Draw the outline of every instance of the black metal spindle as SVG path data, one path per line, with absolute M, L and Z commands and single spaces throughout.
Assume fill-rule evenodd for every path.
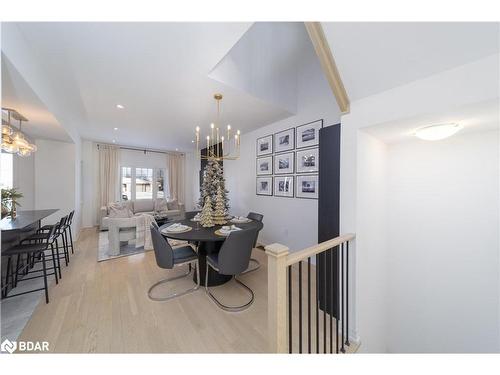
M 330 256 L 330 353 L 334 352 L 333 351 L 333 326 L 332 322 L 333 314 L 333 277 L 334 273 L 333 260 L 333 248 L 329 250 Z
M 339 298 L 340 294 L 338 292 L 336 300 L 337 305 L 336 308 L 336 352 L 338 355 L 339 351 L 339 305 L 340 303 Z M 338 263 L 336 268 L 335 271 L 335 276 L 337 281 L 337 285 L 339 285 Z M 343 247 L 343 243 L 341 243 L 340 247 L 340 251 L 342 251 Z M 338 260 L 338 253 L 339 249 L 338 247 L 336 251 L 337 258 Z
M 345 324 L 344 307 L 344 247 L 342 247 L 341 252 L 341 284 L 340 291 L 341 289 L 341 343 L 341 352 L 345 354 L 344 341 L 344 336 L 345 332 L 344 328 Z
M 299 302 L 299 353 L 302 353 L 302 261 L 300 261 L 299 264 L 299 298 L 298 296 Z
M 319 353 L 319 263 L 319 256 L 316 256 L 316 267 L 315 271 L 316 275 L 316 296 L 315 294 L 316 300 L 316 349 L 316 353 L 320 354 Z
M 327 283 L 326 279 L 327 277 L 326 258 L 326 254 L 324 251 L 323 256 L 323 276 L 324 280 L 323 287 L 323 298 L 324 296 L 323 303 L 323 348 L 325 355 L 326 353 L 326 317 L 327 293 L 326 289 Z
M 350 347 L 349 336 L 349 284 L 349 242 L 346 242 L 346 340 L 345 344 Z
M 311 259 L 312 258 L 308 257 L 308 267 L 307 271 L 308 277 L 308 353 L 311 353 Z
M 288 319 L 289 321 L 289 353 L 292 353 L 292 270 L 291 266 L 292 265 L 288 266 L 288 284 L 289 304 L 289 309 L 288 307 L 289 313 Z

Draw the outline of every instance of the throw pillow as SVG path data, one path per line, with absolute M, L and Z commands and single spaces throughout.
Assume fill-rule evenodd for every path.
M 109 217 L 112 218 L 129 218 L 133 216 L 133 212 L 129 209 L 130 205 L 126 202 L 114 202 L 116 203 L 111 203 L 109 206 Z
M 155 212 L 163 212 L 168 210 L 168 205 L 166 200 L 162 198 L 159 198 L 155 200 L 154 209 Z

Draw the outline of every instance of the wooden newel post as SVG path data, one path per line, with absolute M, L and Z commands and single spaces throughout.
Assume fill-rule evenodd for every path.
M 274 353 L 284 353 L 288 352 L 287 347 L 287 284 L 286 280 L 287 274 L 287 256 L 289 253 L 289 247 L 276 243 L 264 247 L 268 256 L 268 328 L 270 351 Z

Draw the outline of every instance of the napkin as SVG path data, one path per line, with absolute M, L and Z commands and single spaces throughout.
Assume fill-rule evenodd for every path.
M 178 230 L 185 227 L 186 226 L 179 223 L 175 223 L 167 227 L 167 230 Z

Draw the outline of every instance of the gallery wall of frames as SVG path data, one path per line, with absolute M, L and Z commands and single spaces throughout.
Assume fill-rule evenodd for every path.
M 256 195 L 292 198 L 318 199 L 319 175 L 319 131 L 323 126 L 323 119 L 301 125 L 259 138 L 256 142 Z

